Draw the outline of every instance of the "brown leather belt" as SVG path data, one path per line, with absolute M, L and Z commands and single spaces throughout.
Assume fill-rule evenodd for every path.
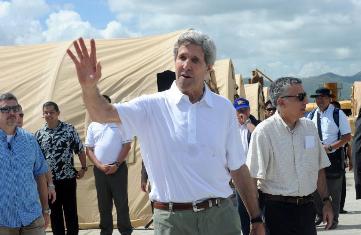
M 218 206 L 226 199 L 222 198 L 210 198 L 197 203 L 196 202 L 190 203 L 175 203 L 169 202 L 171 203 L 166 203 L 154 201 L 153 203 L 153 207 L 157 209 L 171 211 L 169 212 L 175 211 L 192 210 L 195 212 L 203 211 L 203 210 L 214 207 L 214 206 Z
M 313 198 L 312 194 L 305 196 L 290 196 L 274 195 L 263 193 L 262 194 L 265 200 L 269 200 L 274 201 L 288 203 L 299 205 L 303 205 L 313 202 Z

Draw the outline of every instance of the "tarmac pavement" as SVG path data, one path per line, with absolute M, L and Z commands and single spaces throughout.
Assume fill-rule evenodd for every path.
M 345 207 L 344 209 L 349 212 L 346 214 L 340 214 L 339 219 L 339 224 L 337 228 L 333 230 L 325 230 L 323 225 L 317 228 L 317 234 L 328 235 L 361 235 L 361 200 L 355 200 L 355 192 L 354 183 L 353 172 L 347 172 L 346 176 L 347 178 L 347 189 Z M 142 228 L 136 228 L 132 234 L 133 235 L 153 235 L 155 231 L 151 230 L 146 230 Z M 96 235 L 100 234 L 100 230 L 96 229 L 90 230 L 80 230 L 79 235 Z M 116 230 L 114 230 L 113 235 L 120 235 L 120 233 Z M 48 231 L 47 235 L 51 235 L 52 233 Z

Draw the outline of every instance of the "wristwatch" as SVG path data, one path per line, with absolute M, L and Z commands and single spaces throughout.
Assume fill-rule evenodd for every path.
M 115 161 L 114 163 L 117 167 L 118 169 L 120 167 L 121 163 L 119 161 Z
M 328 202 L 326 201 L 332 202 L 332 198 L 330 194 L 329 196 L 323 198 L 322 201 L 324 203 Z
M 327 148 L 327 150 L 331 152 L 333 149 L 333 148 L 330 144 Z
M 88 167 L 86 166 L 84 166 L 80 168 L 83 170 L 86 171 L 88 170 Z
M 43 213 L 50 215 L 51 213 L 51 209 L 49 208 L 45 209 L 43 209 Z
M 264 223 L 264 220 L 262 214 L 259 215 L 251 219 L 251 224 L 258 223 Z

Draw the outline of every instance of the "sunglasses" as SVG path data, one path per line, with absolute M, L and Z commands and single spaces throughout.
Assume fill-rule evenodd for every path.
M 23 118 L 24 117 L 24 113 L 20 113 L 19 116 L 19 117 Z
M 305 91 L 304 93 L 300 93 L 296 95 L 291 96 L 291 95 L 279 97 L 282 98 L 288 98 L 295 97 L 299 100 L 298 101 L 302 102 L 300 101 L 305 101 L 303 100 L 307 97 L 307 93 Z
M 266 108 L 265 110 L 269 112 L 274 111 L 276 111 L 276 108 Z
M 10 113 L 11 111 L 15 112 L 19 112 L 21 108 L 20 105 L 16 105 L 14 106 L 9 106 L 1 107 L 0 110 L 1 113 Z

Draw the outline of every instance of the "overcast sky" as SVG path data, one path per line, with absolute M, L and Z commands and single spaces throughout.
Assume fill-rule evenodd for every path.
M 248 78 L 253 68 L 258 68 L 274 79 L 283 76 L 296 76 L 303 77 L 331 72 L 343 75 L 353 75 L 361 70 L 361 0 L 241 0 L 197 0 L 183 0 L 179 1 L 159 0 L 20 0 L 6 1 L 0 0 L 0 45 L 28 44 L 72 40 L 80 36 L 99 38 L 122 38 L 166 33 L 182 29 L 193 28 L 200 30 L 208 34 L 215 40 L 218 51 L 218 59 L 231 58 L 234 64 L 236 72 Z

